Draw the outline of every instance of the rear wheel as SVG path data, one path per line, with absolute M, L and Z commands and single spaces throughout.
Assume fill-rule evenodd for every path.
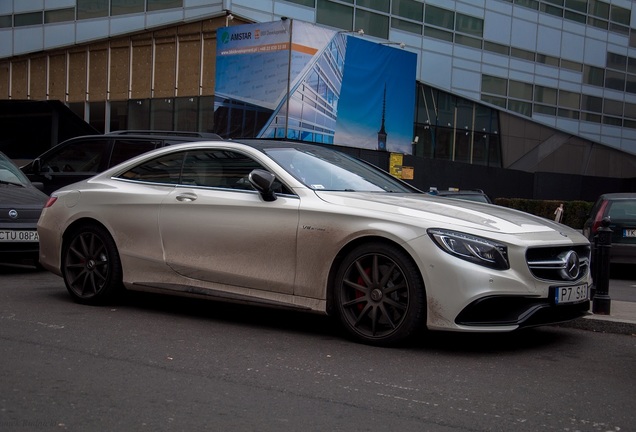
M 79 228 L 72 232 L 64 246 L 62 260 L 62 273 L 68 292 L 78 302 L 88 304 L 101 304 L 112 298 L 122 286 L 122 273 L 120 260 L 114 240 L 103 227 L 88 225 Z
M 390 345 L 406 339 L 422 327 L 425 319 L 425 299 L 424 286 L 417 267 L 406 253 L 396 247 L 380 243 L 373 243 L 358 247 L 350 252 L 343 261 L 336 276 L 335 285 L 335 300 L 340 319 L 346 330 L 359 341 L 376 345 Z

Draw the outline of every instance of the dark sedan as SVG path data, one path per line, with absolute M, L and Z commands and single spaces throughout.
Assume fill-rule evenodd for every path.
M 589 217 L 585 223 L 583 233 L 591 242 L 601 226 L 602 220 L 607 217 L 610 221 L 609 227 L 612 231 L 612 246 L 610 250 L 610 262 L 617 264 L 636 264 L 636 193 L 608 193 L 600 196 L 594 205 Z
M 39 237 L 36 229 L 37 223 L 48 196 L 36 188 L 13 162 L 7 156 L 0 152 L 0 263 L 10 262 L 16 263 L 28 262 L 37 264 L 39 249 Z

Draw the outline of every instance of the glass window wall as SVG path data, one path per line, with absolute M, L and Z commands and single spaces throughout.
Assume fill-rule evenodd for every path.
M 75 20 L 75 8 L 65 8 L 67 9 L 48 10 L 44 12 L 44 23 L 53 23 L 73 21 Z
M 601 113 L 602 111 L 603 100 L 601 97 L 597 97 L 588 95 L 583 95 L 582 100 L 581 109 L 594 112 Z
M 483 37 L 483 26 L 484 22 L 482 19 L 458 13 L 456 15 L 456 24 L 455 29 L 456 31 L 479 37 Z
M 603 87 L 605 81 L 605 73 L 604 69 L 592 66 L 585 65 L 584 68 L 584 83 L 586 84 Z
M 423 3 L 418 1 L 412 0 L 393 0 L 392 5 L 392 13 L 401 17 L 411 19 L 417 21 L 422 22 L 423 18 L 423 12 L 424 8 Z
M 16 14 L 14 16 L 14 25 L 15 27 L 35 25 L 39 25 L 43 24 L 43 12 L 32 12 L 28 13 Z
M 389 4 L 391 3 L 384 0 L 357 0 L 356 3 L 357 6 L 375 10 L 382 12 L 389 13 Z
M 533 86 L 534 85 L 518 81 L 510 80 L 509 85 L 509 96 L 513 98 L 521 99 L 525 100 L 532 101 L 533 97 Z
M 407 21 L 396 18 L 391 18 L 391 27 L 397 29 L 420 35 L 422 34 L 422 30 L 423 26 L 419 24 L 417 24 Z
M 537 102 L 550 105 L 557 105 L 557 89 L 543 86 L 536 85 L 534 89 L 534 100 Z
M 183 7 L 183 0 L 147 0 L 147 11 L 153 11 L 174 8 L 178 8 Z
M 317 0 L 316 17 L 317 23 L 350 31 L 355 30 L 353 27 L 353 7 L 335 3 L 327 0 Z
M 8 28 L 12 27 L 12 15 L 2 15 L 4 16 L 0 16 L 0 28 Z
M 144 12 L 145 4 L 145 0 L 111 0 L 111 16 L 120 15 L 134 13 Z
M 558 98 L 558 103 L 559 107 L 575 109 L 577 110 L 580 109 L 580 104 L 581 94 L 563 90 L 559 90 Z
M 589 0 L 589 6 L 588 10 L 589 14 L 599 18 L 605 19 L 605 20 L 609 19 L 609 12 L 610 8 L 608 3 L 597 0 Z
M 482 93 L 487 93 L 505 96 L 507 95 L 507 80 L 503 78 L 496 77 L 488 75 L 482 75 Z
M 96 102 L 89 102 L 89 116 L 88 123 L 100 132 L 103 133 L 105 132 L 105 121 L 106 105 L 104 101 L 100 101 Z
M 109 131 L 113 131 L 124 130 L 128 129 L 128 101 L 113 101 L 109 103 L 110 109 L 110 127 Z
M 355 15 L 355 29 L 363 29 L 365 33 L 377 37 L 384 39 L 388 39 L 389 23 L 389 18 L 388 16 L 375 13 L 359 9 L 357 9 Z
M 424 36 L 442 40 L 449 42 L 453 42 L 453 33 L 448 31 L 442 30 L 428 26 L 424 26 Z
M 491 166 L 501 166 L 498 111 L 485 106 L 418 83 L 415 132 L 418 140 L 414 147 L 414 156 L 421 157 L 450 160 L 460 162 Z
M 611 89 L 621 91 L 625 91 L 626 74 L 622 72 L 607 70 L 605 73 L 605 87 Z
M 454 12 L 449 10 L 430 5 L 427 5 L 425 11 L 425 23 L 427 24 L 452 30 L 454 29 Z
M 631 17 L 631 11 L 627 9 L 614 5 L 610 5 L 610 21 L 627 26 L 629 26 Z
M 79 20 L 97 18 L 101 17 L 105 17 L 109 15 L 109 0 L 77 0 L 77 19 Z
M 613 100 L 609 99 L 605 99 L 603 107 L 603 113 L 608 115 L 617 116 L 623 116 L 623 102 L 621 101 Z
M 566 0 L 565 3 L 565 7 L 582 13 L 587 13 L 587 0 Z
M 303 6 L 312 7 L 312 8 L 315 7 L 315 0 L 286 0 L 292 3 L 295 3 Z

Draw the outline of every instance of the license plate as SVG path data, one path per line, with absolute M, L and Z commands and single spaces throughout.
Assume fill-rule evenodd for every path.
M 39 237 L 37 231 L 31 230 L 0 230 L 0 242 L 39 242 Z
M 623 232 L 623 237 L 636 237 L 636 229 L 624 229 Z
M 555 304 L 563 304 L 576 303 L 585 301 L 589 299 L 589 288 L 587 284 L 580 285 L 563 287 L 557 287 L 555 290 Z

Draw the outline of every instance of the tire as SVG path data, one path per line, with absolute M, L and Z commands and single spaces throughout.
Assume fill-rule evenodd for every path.
M 405 340 L 424 327 L 426 317 L 425 306 L 425 291 L 419 270 L 407 254 L 397 247 L 380 243 L 371 243 L 354 248 L 343 260 L 336 275 L 334 297 L 340 320 L 345 329 L 357 340 L 364 343 L 384 346 L 393 345 Z
M 123 288 L 121 263 L 115 243 L 108 231 L 99 226 L 91 225 L 86 225 L 75 230 L 64 243 L 62 258 L 62 273 L 68 292 L 75 301 L 85 304 L 103 304 L 112 299 Z

